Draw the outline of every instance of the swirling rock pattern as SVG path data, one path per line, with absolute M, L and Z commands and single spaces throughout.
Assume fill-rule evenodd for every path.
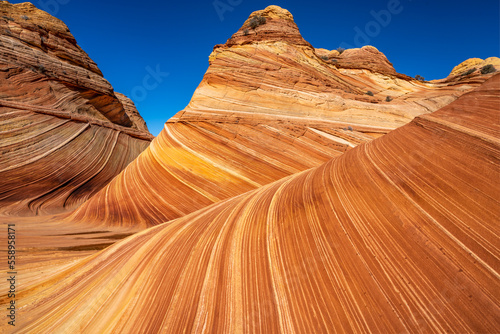
M 25 216 L 57 213 L 75 208 L 104 186 L 142 152 L 153 138 L 131 101 L 124 96 L 117 96 L 96 65 L 78 45 L 64 23 L 28 3 L 16 4 L 0 1 L 0 215 L 10 215 Z
M 500 253 L 499 249 L 500 193 L 500 151 L 498 107 L 500 103 L 500 75 L 496 75 L 480 87 L 435 113 L 419 116 L 409 124 L 373 141 L 365 143 L 318 167 L 291 176 L 228 200 L 219 202 L 179 219 L 145 230 L 79 262 L 50 281 L 20 293 L 20 315 L 25 321 L 19 327 L 20 332 L 135 332 L 294 333 L 345 332 L 382 333 L 421 332 L 494 333 L 500 328 Z
M 165 128 L 148 149 L 119 176 L 75 212 L 69 220 L 109 226 L 150 226 L 183 216 L 218 201 L 238 195 L 284 177 L 316 166 L 362 143 L 378 137 L 408 122 L 416 116 L 433 111 L 451 102 L 465 92 L 477 87 L 487 77 L 475 77 L 451 84 L 438 82 L 430 84 L 419 82 L 396 72 L 385 56 L 372 46 L 342 52 L 344 64 L 340 66 L 322 58 L 322 51 L 318 51 L 302 38 L 290 12 L 277 6 L 270 6 L 263 10 L 254 12 L 238 31 L 223 45 L 216 46 L 209 58 L 210 66 L 188 106 L 167 122 Z M 266 22 L 256 26 L 250 23 L 258 16 Z
M 329 124 L 322 122 L 311 123 L 309 126 L 290 123 L 277 119 L 268 119 L 264 121 L 245 122 L 241 121 L 237 124 L 208 122 L 184 122 L 166 123 L 164 130 L 139 157 L 108 185 L 71 215 L 70 221 L 91 222 L 107 226 L 118 225 L 147 227 L 180 217 L 218 201 L 235 196 L 295 173 L 318 165 L 334 156 L 338 156 L 356 144 L 373 139 L 369 134 L 381 134 L 388 130 L 366 127 L 355 127 L 356 131 L 347 129 L 345 124 Z

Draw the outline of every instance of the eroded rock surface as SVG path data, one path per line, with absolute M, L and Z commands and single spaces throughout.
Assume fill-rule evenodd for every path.
M 490 65 L 494 66 L 496 70 L 500 70 L 500 58 L 496 57 L 490 57 L 484 60 L 479 58 L 471 58 L 465 61 L 453 68 L 452 72 L 450 73 L 449 77 L 460 75 L 466 75 L 469 71 L 473 73 L 479 70 L 485 66 Z
M 146 148 L 153 137 L 147 130 L 146 125 L 131 102 L 124 102 L 116 96 L 110 84 L 103 77 L 97 66 L 79 46 L 64 23 L 28 3 L 14 4 L 2 1 L 0 7 L 0 215 L 29 215 L 54 213 L 73 209 L 99 190 L 132 161 Z

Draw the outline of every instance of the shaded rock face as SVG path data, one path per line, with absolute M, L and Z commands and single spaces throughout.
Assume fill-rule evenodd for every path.
M 106 184 L 147 147 L 152 137 L 134 106 L 128 99 L 117 96 L 96 65 L 78 45 L 65 24 L 29 3 L 12 4 L 2 0 L 0 4 L 0 153 L 2 157 L 0 164 L 0 214 L 11 215 L 28 215 L 59 212 L 74 208 Z
M 126 114 L 132 123 L 132 128 L 142 131 L 146 133 L 149 133 L 146 122 L 144 120 L 137 110 L 135 105 L 132 100 L 123 94 L 115 92 L 115 96 L 116 96 L 123 106 Z
M 316 166 L 351 149 L 360 144 L 381 136 L 423 114 L 431 112 L 453 101 L 459 96 L 484 82 L 485 78 L 479 77 L 451 85 L 444 83 L 423 83 L 397 73 L 384 55 L 373 47 L 345 51 L 342 55 L 345 67 L 340 67 L 328 60 L 321 58 L 322 54 L 303 39 L 290 13 L 276 5 L 254 12 L 238 31 L 223 45 L 216 46 L 209 58 L 210 66 L 188 106 L 165 124 L 165 128 L 146 151 L 113 181 L 75 212 L 69 219 L 74 222 L 91 222 L 96 225 L 115 226 L 150 226 L 183 216 L 211 204 L 246 192 L 287 176 Z M 253 20 L 261 23 L 252 25 Z
M 455 333 L 493 333 L 500 327 L 499 249 L 500 175 L 498 167 L 500 152 L 498 106 L 500 102 L 500 74 L 439 111 L 417 117 L 410 123 L 381 138 L 365 143 L 322 165 L 228 200 L 220 202 L 177 220 L 143 231 L 71 267 L 67 274 L 20 294 L 20 329 L 38 332 L 78 331 L 83 323 L 88 332 L 136 332 L 299 333 L 353 332 L 376 333 L 450 332 Z M 163 205 L 160 199 L 154 199 L 150 205 Z

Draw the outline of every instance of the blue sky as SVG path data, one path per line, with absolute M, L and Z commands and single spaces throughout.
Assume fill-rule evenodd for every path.
M 420 74 L 427 79 L 439 79 L 447 76 L 454 66 L 471 57 L 485 58 L 500 55 L 499 0 L 466 1 L 454 0 L 393 0 L 293 1 L 229 0 L 177 1 L 77 0 L 32 0 L 34 5 L 47 11 L 65 22 L 81 46 L 99 66 L 105 77 L 116 90 L 132 98 L 152 133 L 156 135 L 161 131 L 164 122 L 186 106 L 208 67 L 208 57 L 214 45 L 224 43 L 239 28 L 252 12 L 274 4 L 290 10 L 304 38 L 315 47 L 334 49 L 341 45 L 358 47 L 367 44 L 375 46 L 387 56 L 398 72 L 413 76 Z M 152 72 L 157 74 L 144 83 L 144 79 Z

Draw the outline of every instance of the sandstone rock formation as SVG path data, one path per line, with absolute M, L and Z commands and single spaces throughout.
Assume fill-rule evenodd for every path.
M 427 86 L 406 76 L 398 75 L 386 57 L 376 49 L 368 46 L 343 52 L 345 68 L 323 59 L 311 45 L 303 40 L 291 14 L 286 10 L 276 6 L 270 6 L 264 10 L 253 13 L 238 31 L 223 45 L 217 45 L 209 58 L 210 66 L 187 108 L 173 118 L 187 121 L 211 119 L 223 121 L 227 119 L 254 118 L 260 115 L 282 119 L 321 120 L 341 121 L 353 124 L 387 127 L 392 129 L 407 123 L 417 115 L 436 110 L 457 98 L 448 91 L 441 91 L 435 86 Z M 249 23 L 252 19 L 261 16 L 266 22 L 252 29 Z M 383 103 L 388 95 L 400 99 L 389 104 Z M 370 90 L 375 96 L 366 95 Z
M 75 208 L 106 184 L 142 152 L 148 145 L 153 136 L 148 132 L 144 122 L 131 102 L 122 96 L 117 96 L 96 65 L 78 45 L 65 24 L 29 3 L 13 4 L 1 0 L 0 8 L 0 215 L 27 215 L 55 213 Z
M 410 78 L 401 74 L 397 73 L 393 66 L 386 57 L 386 56 L 373 46 L 364 46 L 361 48 L 347 49 L 340 53 L 336 50 L 329 51 L 324 49 L 316 49 L 316 54 L 323 58 L 332 62 L 339 68 L 360 69 L 364 69 L 383 74 L 400 77 L 406 79 L 410 79 Z
M 466 74 L 469 71 L 474 69 L 477 70 L 487 65 L 493 65 L 498 70 L 500 70 L 500 58 L 496 57 L 490 57 L 484 60 L 477 58 L 471 58 L 454 67 L 449 76 L 449 77 Z
M 127 116 L 128 116 L 132 123 L 132 128 L 148 133 L 149 133 L 146 122 L 144 120 L 137 110 L 135 105 L 132 100 L 123 94 L 116 92 L 115 95 L 122 104 L 125 112 Z
M 262 123 L 241 122 L 237 124 L 209 122 L 186 122 L 166 123 L 165 128 L 145 152 L 99 193 L 93 197 L 69 217 L 70 221 L 92 222 L 107 226 L 116 225 L 139 226 L 146 227 L 180 217 L 218 201 L 238 195 L 284 177 L 318 165 L 334 156 L 338 156 L 357 143 L 373 139 L 370 135 L 344 129 L 345 125 L 338 123 L 334 129 L 331 124 L 322 123 L 298 125 L 286 122 L 274 122 L 269 121 Z M 366 127 L 356 127 L 356 131 L 367 131 L 371 133 L 383 133 L 383 129 Z
M 384 55 L 372 46 L 343 52 L 339 59 L 340 66 L 322 58 L 325 52 L 314 48 L 302 38 L 291 13 L 274 5 L 263 10 L 253 13 L 238 31 L 223 45 L 216 46 L 209 58 L 210 66 L 188 106 L 167 122 L 165 128 L 148 149 L 121 174 L 73 214 L 68 220 L 111 226 L 150 226 L 183 216 L 211 204 L 243 193 L 284 177 L 316 166 L 362 143 L 378 137 L 410 121 L 416 116 L 433 111 L 451 102 L 462 94 L 484 82 L 482 77 L 471 78 L 451 85 L 443 82 L 423 83 L 397 73 Z M 370 90 L 374 96 L 367 95 Z
M 188 107 L 166 123 L 163 132 L 125 169 L 125 165 L 149 144 L 151 135 L 129 99 L 114 92 L 91 60 L 78 46 L 64 24 L 26 4 L 12 5 L 1 1 L 4 34 L 0 36 L 0 210 L 2 224 L 16 223 L 20 259 L 16 301 L 19 332 L 46 333 L 168 332 L 261 333 L 380 332 L 449 332 L 464 333 L 495 332 L 500 326 L 499 234 L 500 208 L 499 134 L 500 74 L 457 76 L 431 82 L 420 82 L 397 73 L 385 56 L 371 46 L 343 52 L 315 49 L 303 39 L 289 12 L 274 5 L 252 14 L 236 34 L 212 53 L 208 70 Z M 52 213 L 74 208 L 96 193 L 77 210 L 48 218 L 12 216 Z M 0 307 L 5 309 L 9 301 L 6 284 L 0 285 Z M 1 321 L 0 332 L 11 330 Z M 0 243 L 6 245 L 5 234 L 0 236 Z
M 19 293 L 20 317 L 25 319 L 18 330 L 37 332 L 124 332 L 305 333 L 347 332 L 382 333 L 423 332 L 494 333 L 500 326 L 499 233 L 500 207 L 499 134 L 500 75 L 496 75 L 480 87 L 437 112 L 417 117 L 410 123 L 380 138 L 363 144 L 316 168 L 296 174 L 234 198 L 216 203 L 197 212 L 139 233 L 77 263 L 54 279 Z M 158 199 L 150 205 L 162 205 Z

